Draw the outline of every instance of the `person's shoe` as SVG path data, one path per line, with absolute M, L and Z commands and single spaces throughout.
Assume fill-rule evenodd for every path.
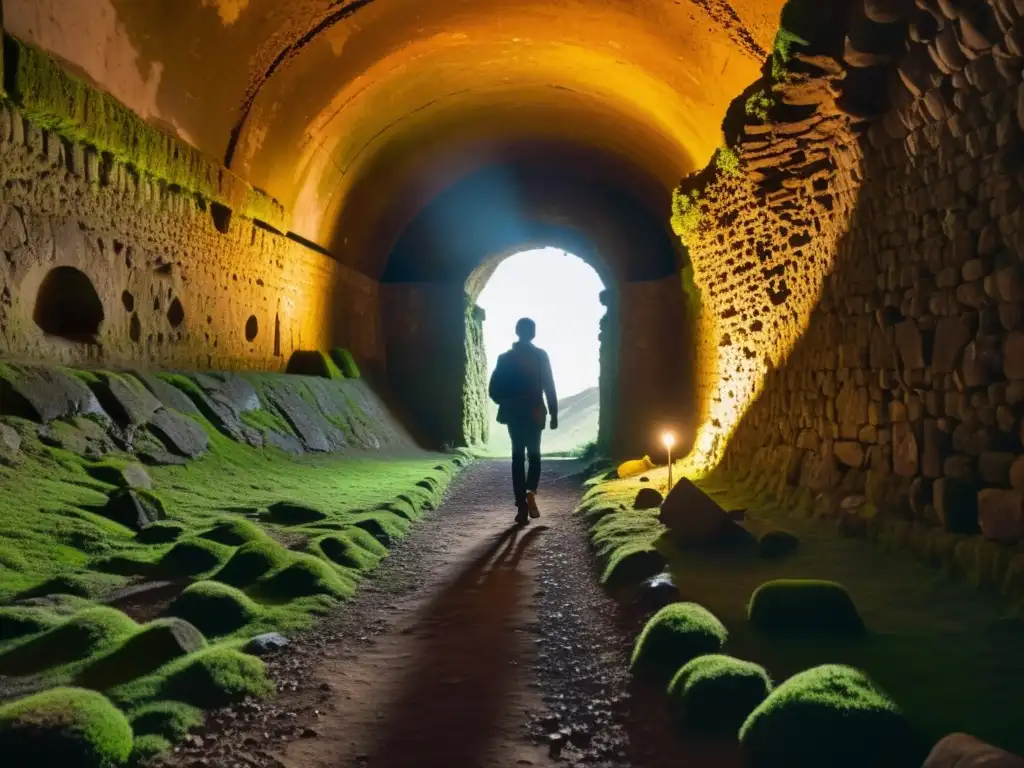
M 540 512 L 536 500 L 536 494 L 532 491 L 528 491 L 526 495 L 526 501 L 529 517 L 535 519 L 540 517 Z
M 529 516 L 528 507 L 525 505 L 520 505 L 515 518 L 515 524 L 522 526 L 526 525 L 529 521 Z

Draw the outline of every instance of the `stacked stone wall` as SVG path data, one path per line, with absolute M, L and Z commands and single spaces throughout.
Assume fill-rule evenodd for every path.
M 41 128 L 5 102 L 0 105 L 0 343 L 4 357 L 121 367 L 283 370 L 292 351 L 346 346 L 369 369 L 384 365 L 377 283 L 325 256 L 202 197 L 142 173 L 87 144 L 74 142 Z M 89 279 L 102 306 L 102 321 L 90 339 L 70 339 L 39 327 L 40 290 L 55 285 L 46 279 L 58 266 L 80 271 Z
M 843 532 L 869 534 L 961 569 L 976 581 L 1020 592 L 1024 560 L 1013 560 L 1024 533 L 1024 170 L 1023 3 L 994 0 L 976 3 L 865 3 L 863 17 L 884 23 L 894 46 L 868 55 L 858 51 L 852 26 L 845 37 L 845 51 L 830 58 L 797 54 L 794 76 L 778 87 L 787 119 L 746 126 L 735 148 L 740 170 L 711 169 L 681 190 L 697 194 L 699 226 L 685 233 L 701 294 L 701 396 L 708 414 L 692 460 L 698 469 L 750 474 L 758 487 L 837 519 Z M 850 107 L 852 92 L 870 67 L 890 98 L 885 109 L 868 115 Z

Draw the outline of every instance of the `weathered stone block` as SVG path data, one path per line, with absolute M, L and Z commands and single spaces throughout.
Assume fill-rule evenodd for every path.
M 975 533 L 978 529 L 978 501 L 977 488 L 971 484 L 960 480 L 946 477 L 938 479 L 933 483 L 933 505 L 945 530 L 952 533 Z
M 984 489 L 978 493 L 978 520 L 983 535 L 990 540 L 1011 543 L 1017 542 L 1024 532 L 1024 492 L 1016 490 Z
M 1010 484 L 1010 469 L 1016 458 L 1015 454 L 1010 453 L 986 451 L 980 454 L 978 458 L 978 474 L 986 484 L 1005 486 Z
M 922 335 L 917 323 L 911 320 L 897 324 L 895 332 L 895 340 L 904 369 L 923 369 L 926 364 L 924 353 L 924 343 Z
M 1013 380 L 1024 380 L 1024 331 L 1016 330 L 1006 334 L 1003 345 L 1003 367 L 1006 378 Z
M 893 468 L 895 473 L 903 477 L 913 477 L 918 473 L 919 465 L 919 450 L 918 441 L 912 425 L 908 422 L 900 422 L 893 425 Z
M 966 319 L 961 316 L 955 316 L 940 319 L 937 324 L 932 359 L 932 371 L 938 373 L 952 373 L 956 368 L 961 354 L 971 339 L 971 329 Z

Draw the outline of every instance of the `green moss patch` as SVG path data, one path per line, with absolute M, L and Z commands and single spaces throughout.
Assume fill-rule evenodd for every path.
M 849 634 L 856 634 L 864 631 L 864 625 L 853 601 L 844 587 L 837 583 L 823 580 L 781 579 L 764 583 L 755 590 L 749 603 L 749 621 L 759 630 L 771 632 L 829 632 Z
M 202 711 L 193 706 L 175 701 L 160 701 L 137 708 L 130 714 L 130 722 L 136 737 L 147 735 L 156 735 L 172 741 L 177 741 L 183 738 L 189 731 L 202 725 L 204 719 Z
M 631 670 L 635 673 L 667 680 L 673 676 L 681 667 L 697 656 L 718 652 L 726 641 L 728 633 L 725 627 L 712 613 L 696 603 L 681 602 L 671 604 L 658 611 L 647 623 L 636 642 L 631 659 Z
M 170 577 L 192 577 L 211 572 L 221 567 L 233 555 L 233 548 L 207 539 L 196 537 L 177 542 L 160 560 L 160 569 Z
M 109 694 L 112 700 L 125 708 L 132 708 L 156 701 L 168 699 L 204 709 L 226 706 L 250 696 L 259 697 L 273 693 L 273 684 L 267 680 L 263 663 L 257 658 L 226 647 L 214 647 L 177 660 L 145 677 L 111 690 Z
M 9 35 L 4 35 L 5 57 L 4 86 L 8 94 L 36 124 L 72 140 L 88 143 L 143 172 L 188 191 L 229 206 L 238 206 L 243 214 L 279 227 L 284 216 L 280 203 L 225 171 L 221 164 L 207 157 L 194 147 L 151 125 L 108 93 L 94 88 L 66 71 L 44 52 Z
M 319 509 L 304 504 L 288 501 L 280 501 L 269 505 L 267 512 L 267 518 L 269 522 L 285 526 L 309 524 L 327 519 L 328 515 Z
M 237 547 L 252 542 L 261 542 L 269 540 L 267 534 L 258 526 L 247 520 L 236 519 L 224 521 L 199 534 L 200 538 L 205 539 L 229 546 Z
M 78 768 L 113 768 L 124 764 L 132 751 L 133 735 L 131 727 L 123 714 L 99 693 L 82 689 L 56 688 L 0 707 L 0 752 L 6 765 L 17 766 L 74 766 Z
M 286 369 L 287 374 L 311 376 L 331 379 L 341 379 L 345 376 L 330 355 L 318 350 L 309 351 L 295 351 L 289 359 Z
M 113 647 L 121 640 L 135 633 L 138 628 L 134 621 L 124 614 L 114 609 L 105 607 L 95 607 L 78 613 L 66 621 L 42 633 L 11 646 L 0 655 L 0 675 L 26 676 L 84 659 Z
M 297 557 L 291 564 L 260 582 L 258 586 L 260 593 L 272 600 L 282 600 L 319 595 L 324 595 L 337 598 L 350 597 L 354 592 L 354 583 L 342 576 L 326 563 L 310 556 L 301 558 Z
M 195 626 L 181 619 L 169 618 L 151 622 L 110 652 L 92 661 L 78 674 L 76 683 L 89 688 L 104 690 L 145 675 L 173 660 L 205 647 L 205 638 Z
M 331 350 L 330 356 L 333 361 L 346 379 L 357 379 L 361 376 L 359 367 L 349 350 L 342 348 L 335 348 Z
M 144 765 L 160 755 L 170 751 L 173 744 L 167 739 L 161 736 L 153 734 L 147 734 L 135 737 L 133 748 L 129 762 L 132 765 Z
M 179 523 L 168 521 L 159 521 L 144 528 L 136 534 L 136 541 L 142 544 L 160 544 L 173 542 L 181 536 L 185 531 L 185 527 Z
M 665 556 L 653 545 L 627 543 L 617 547 L 611 552 L 601 577 L 602 584 L 611 589 L 634 585 L 661 572 L 667 563 Z
M 761 665 L 720 654 L 708 654 L 695 658 L 682 667 L 669 684 L 668 693 L 674 710 L 680 722 L 688 727 L 713 731 L 736 731 L 756 707 L 762 703 L 772 690 L 772 682 L 766 670 Z
M 309 546 L 309 552 L 340 566 L 357 571 L 367 571 L 375 568 L 387 554 L 387 549 L 368 533 L 359 528 L 352 527 L 337 534 L 326 535 L 313 540 Z
M 277 542 L 268 538 L 264 540 L 252 541 L 240 547 L 223 567 L 212 576 L 215 580 L 235 587 L 244 588 L 253 584 L 265 575 L 286 566 L 291 558 L 291 553 Z
M 13 641 L 54 628 L 63 622 L 64 618 L 58 614 L 44 609 L 14 606 L 0 608 L 0 649 Z
M 375 512 L 356 515 L 351 518 L 352 525 L 365 531 L 387 548 L 391 547 L 404 538 L 409 528 L 409 523 L 405 518 L 390 512 L 380 510 Z
M 840 665 L 823 665 L 795 675 L 781 685 L 749 716 L 739 732 L 746 764 L 752 768 L 818 768 L 825 765 L 840 768 L 859 768 L 870 765 L 874 768 L 903 768 L 922 764 L 925 754 L 918 737 L 895 703 L 859 670 Z
M 259 606 L 243 592 L 231 586 L 213 581 L 202 581 L 191 585 L 178 596 L 169 608 L 170 613 L 192 624 L 207 636 L 215 637 L 229 634 L 253 622 L 260 614 Z

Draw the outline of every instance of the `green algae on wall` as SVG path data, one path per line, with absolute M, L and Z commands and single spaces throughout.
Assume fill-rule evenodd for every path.
M 111 95 L 95 88 L 65 71 L 61 65 L 41 50 L 5 33 L 3 49 L 3 81 L 5 94 L 35 123 L 72 141 L 87 143 L 142 172 L 208 199 L 237 209 L 242 215 L 265 222 L 279 229 L 283 229 L 284 211 L 280 204 L 265 193 L 252 187 L 190 145 L 152 126 Z
M 482 308 L 470 302 L 466 309 L 466 325 L 465 342 L 466 372 L 463 391 L 463 434 L 466 445 L 481 445 L 487 443 L 489 436 L 488 382 L 487 376 L 488 368 L 483 336 L 483 325 L 485 314 Z

